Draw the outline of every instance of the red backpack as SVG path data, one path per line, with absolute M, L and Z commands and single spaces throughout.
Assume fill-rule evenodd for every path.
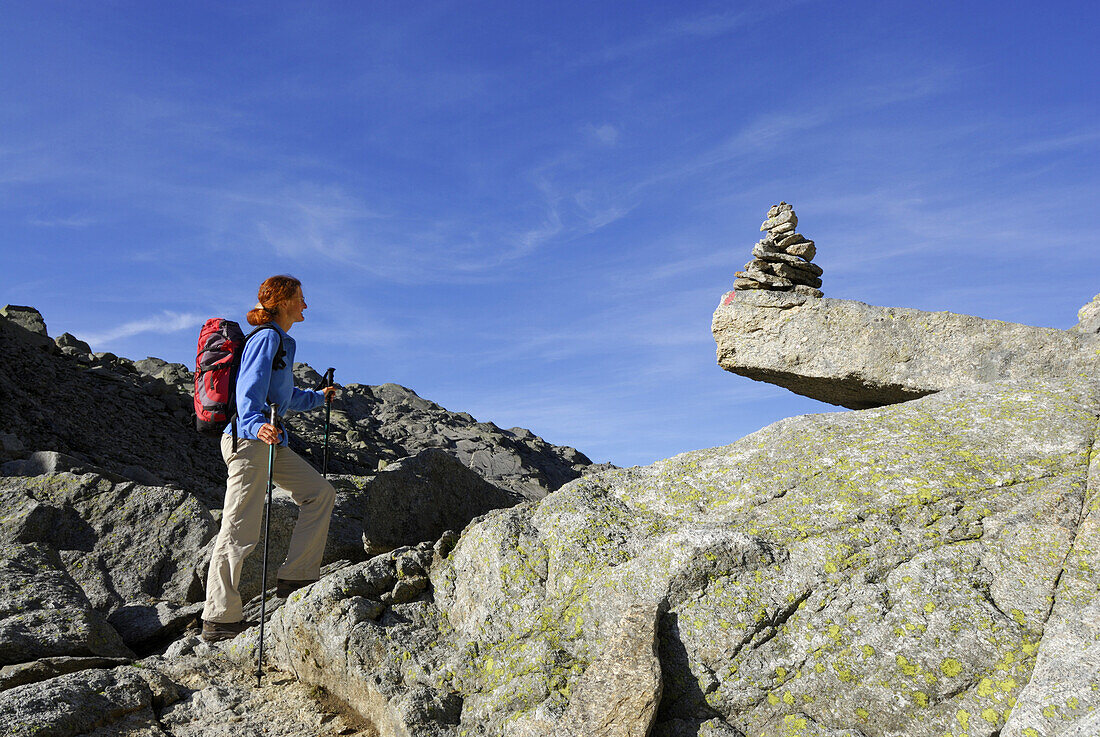
M 238 323 L 222 318 L 210 318 L 203 324 L 197 346 L 194 395 L 194 407 L 196 428 L 201 434 L 220 435 L 230 421 L 236 419 L 235 391 L 237 375 L 244 346 L 248 339 L 261 330 L 275 328 L 271 323 L 261 324 L 245 337 Z M 284 354 L 280 335 L 280 345 L 273 362 L 273 369 L 277 367 Z

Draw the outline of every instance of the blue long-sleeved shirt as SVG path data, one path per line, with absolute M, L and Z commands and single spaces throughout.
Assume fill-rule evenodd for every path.
M 281 418 L 288 411 L 303 411 L 313 409 L 324 403 L 324 393 L 317 391 L 299 389 L 293 386 L 293 375 L 292 371 L 296 346 L 295 341 L 275 323 L 271 323 L 274 328 L 261 330 L 247 341 L 242 353 L 236 387 L 238 438 L 258 439 L 257 432 L 268 420 L 268 400 L 278 404 L 278 414 Z M 281 336 L 284 353 L 284 368 L 272 371 L 272 364 L 279 346 Z M 281 445 L 287 445 L 288 437 L 285 428 L 281 439 Z M 232 433 L 231 423 L 224 432 Z

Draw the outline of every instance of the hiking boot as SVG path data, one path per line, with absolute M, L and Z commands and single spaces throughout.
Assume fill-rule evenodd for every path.
M 276 595 L 281 598 L 287 598 L 290 594 L 299 589 L 316 582 L 316 580 L 291 580 L 277 579 Z
M 246 629 L 255 625 L 255 622 L 249 621 L 241 621 L 230 623 L 224 623 L 205 621 L 204 619 L 203 623 L 201 636 L 204 641 L 211 643 L 231 639 L 235 637 Z

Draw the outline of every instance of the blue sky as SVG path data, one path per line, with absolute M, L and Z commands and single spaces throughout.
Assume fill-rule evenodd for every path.
M 816 241 L 826 296 L 1066 328 L 1100 287 L 1100 56 L 1095 43 L 1100 7 L 1092 3 L 963 2 L 559 3 L 466 2 L 407 3 L 16 2 L 0 5 L 0 301 L 39 307 L 54 336 L 66 331 L 120 355 L 192 362 L 199 324 L 209 315 L 243 318 L 263 277 L 288 271 L 303 280 L 310 309 L 295 331 L 301 359 L 347 383 L 398 382 L 451 409 L 577 447 L 597 461 L 636 464 L 734 440 L 782 417 L 837 409 L 718 369 L 709 328 L 711 313 L 747 259 L 767 207 L 783 199 L 797 208 L 801 232 Z

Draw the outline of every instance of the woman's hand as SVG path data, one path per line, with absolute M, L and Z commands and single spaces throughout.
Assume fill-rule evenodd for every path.
M 320 390 L 325 396 L 325 402 L 331 402 L 335 396 L 336 392 L 336 388 L 333 386 L 327 386 Z
M 279 443 L 281 431 L 271 424 L 266 423 L 258 430 L 257 435 L 260 440 L 270 445 L 275 445 Z

